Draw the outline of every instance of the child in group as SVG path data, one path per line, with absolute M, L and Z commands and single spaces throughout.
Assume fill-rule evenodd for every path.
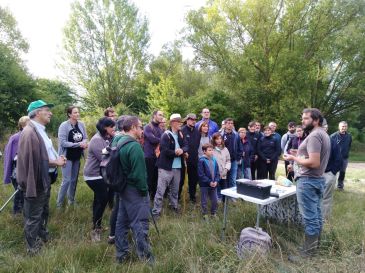
M 208 195 L 211 203 L 211 215 L 214 216 L 216 215 L 218 205 L 217 190 L 218 183 L 220 179 L 219 169 L 217 161 L 213 155 L 213 144 L 207 143 L 202 146 L 202 150 L 204 154 L 199 160 L 198 167 L 199 182 L 201 195 L 201 203 L 203 218 L 206 219 L 207 217 L 207 203 Z

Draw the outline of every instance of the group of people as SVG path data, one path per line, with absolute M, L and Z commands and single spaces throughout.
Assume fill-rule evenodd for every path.
M 341 122 L 339 131 L 332 136 L 330 143 L 322 132 L 314 134 L 315 129 L 323 127 L 323 118 L 318 110 L 312 109 L 303 112 L 303 126 L 297 126 L 291 121 L 288 125 L 288 132 L 282 137 L 276 132 L 277 126 L 275 122 L 270 122 L 261 132 L 261 124 L 256 121 L 249 122 L 248 128 L 235 129 L 233 118 L 226 118 L 222 123 L 221 129 L 211 118 L 209 109 L 205 108 L 201 111 L 202 119 L 197 122 L 197 116 L 191 112 L 183 119 L 180 114 L 172 114 L 169 118 L 169 126 L 167 129 L 163 111 L 157 110 L 152 113 L 151 121 L 143 127 L 139 117 L 124 115 L 118 117 L 114 109 L 108 108 L 96 124 L 97 133 L 88 141 L 85 125 L 80 121 L 79 107 L 69 106 L 66 112 L 68 119 L 60 125 L 58 132 L 58 152 L 45 132 L 45 126 L 50 122 L 52 105 L 39 99 L 28 106 L 28 115 L 19 120 L 19 132 L 11 137 L 5 151 L 5 168 L 4 179 L 5 183 L 13 183 L 15 189 L 20 189 L 14 198 L 13 214 L 23 211 L 25 235 L 28 253 L 35 254 L 48 239 L 47 223 L 49 212 L 49 201 L 51 184 L 57 179 L 57 167 L 62 167 L 62 180 L 58 193 L 56 205 L 58 210 L 62 210 L 67 196 L 69 206 L 74 204 L 81 159 L 88 149 L 83 175 L 84 180 L 94 193 L 92 209 L 92 228 L 91 237 L 92 241 L 100 241 L 103 215 L 108 203 L 113 208 L 110 219 L 110 231 L 108 242 L 115 243 L 117 261 L 122 262 L 129 258 L 128 229 L 132 229 L 139 258 L 154 263 L 148 239 L 149 219 L 150 213 L 156 220 L 161 216 L 164 198 L 168 196 L 169 208 L 176 213 L 180 213 L 179 202 L 187 174 L 189 198 L 192 203 L 197 203 L 197 185 L 199 185 L 202 215 L 205 220 L 208 214 L 208 199 L 211 203 L 210 214 L 216 216 L 218 205 L 224 198 L 221 194 L 222 189 L 235 186 L 237 178 L 275 180 L 275 175 L 280 155 L 284 154 L 287 177 L 293 180 L 303 181 L 303 185 L 318 186 L 317 183 L 307 182 L 308 178 L 331 180 L 333 186 L 336 179 L 336 172 L 340 171 L 338 187 L 342 189 L 351 141 L 351 135 L 347 133 L 347 123 Z M 127 181 L 127 188 L 121 193 L 113 192 L 104 181 L 100 173 L 100 164 L 108 146 L 119 147 L 119 159 Z M 313 233 L 317 234 L 312 227 L 313 215 L 303 211 L 318 208 L 305 206 L 306 201 L 314 204 L 321 199 L 321 195 L 316 191 L 317 200 L 313 200 L 313 196 L 308 197 L 307 187 L 298 185 L 298 201 L 302 206 L 304 223 L 311 242 Z M 340 152 L 343 159 L 332 168 L 331 163 L 326 164 L 333 149 Z M 332 186 L 328 194 L 332 197 Z M 306 119 L 309 114 L 311 123 Z M 150 203 L 154 206 L 150 212 Z

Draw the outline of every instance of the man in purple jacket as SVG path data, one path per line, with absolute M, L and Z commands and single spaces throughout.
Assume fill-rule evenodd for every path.
M 210 112 L 208 108 L 204 108 L 201 114 L 203 119 L 196 123 L 195 127 L 198 128 L 199 128 L 200 124 L 204 121 L 205 121 L 208 123 L 209 127 L 208 136 L 210 137 L 215 133 L 219 131 L 219 127 L 218 127 L 217 123 L 210 119 Z
M 17 190 L 18 186 L 16 179 L 16 157 L 18 150 L 18 144 L 21 132 L 26 125 L 27 125 L 30 120 L 28 116 L 24 116 L 19 119 L 18 124 L 19 132 L 11 136 L 8 143 L 5 148 L 4 167 L 4 183 L 7 184 L 12 183 L 15 190 Z M 13 211 L 13 215 L 22 213 L 23 205 L 24 201 L 23 192 L 19 191 L 14 197 Z
M 153 111 L 151 122 L 144 127 L 144 154 L 147 171 L 147 181 L 151 200 L 154 200 L 157 188 L 158 170 L 156 165 L 157 157 L 159 154 L 159 145 L 161 137 L 163 132 L 159 125 L 162 121 L 164 117 L 163 112 L 159 110 Z

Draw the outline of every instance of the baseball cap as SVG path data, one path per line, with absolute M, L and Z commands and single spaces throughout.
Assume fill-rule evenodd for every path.
M 194 113 L 190 113 L 186 116 L 185 120 L 192 119 L 192 120 L 196 120 L 197 118 L 195 114 Z
M 28 113 L 36 109 L 44 107 L 49 107 L 51 108 L 55 105 L 53 104 L 48 104 L 42 100 L 36 100 L 38 101 L 34 101 L 29 104 L 27 111 Z

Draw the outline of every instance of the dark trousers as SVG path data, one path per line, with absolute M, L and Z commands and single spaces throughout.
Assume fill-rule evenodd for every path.
M 286 176 L 290 181 L 294 181 L 294 171 L 288 172 L 288 168 L 287 168 L 290 163 L 289 161 L 284 161 L 285 163 L 285 168 Z
M 156 165 L 157 158 L 145 158 L 145 162 L 147 171 L 147 179 L 148 187 L 150 195 L 150 199 L 153 201 L 157 190 L 158 173 L 158 169 Z
M 23 191 L 19 190 L 15 195 L 14 197 L 13 204 L 13 214 L 21 213 L 23 208 L 24 202 L 24 196 Z M 11 179 L 14 190 L 17 190 L 18 188 L 18 184 L 16 180 L 17 179 Z
M 47 242 L 48 238 L 48 233 L 47 226 L 49 214 L 49 207 L 50 189 L 46 192 L 43 191 L 37 192 L 37 197 L 27 198 L 26 196 L 24 199 L 23 216 L 24 214 L 24 229 L 27 247 L 28 252 L 37 252 L 41 246 L 41 241 Z
M 220 179 L 220 180 L 217 187 L 217 194 L 218 198 L 223 200 L 224 202 L 225 196 L 222 196 L 221 191 L 222 190 L 226 189 L 228 187 L 227 183 L 227 179 Z
M 275 174 L 278 162 L 277 160 L 274 160 L 269 163 L 266 162 L 266 160 L 260 159 L 259 159 L 258 178 L 259 179 L 266 179 L 275 180 Z
M 92 219 L 93 225 L 93 229 L 97 229 L 101 228 L 102 218 L 106 206 L 108 202 L 108 188 L 106 184 L 104 183 L 103 179 L 98 179 L 96 180 L 87 180 L 86 182 L 89 187 L 93 190 L 94 194 L 93 207 L 92 205 L 93 215 Z
M 198 172 L 196 163 L 187 162 L 188 185 L 188 187 L 190 200 L 195 202 L 196 198 L 196 190 L 199 178 L 198 176 Z M 185 165 L 183 165 L 182 169 L 182 173 L 180 182 L 179 191 L 179 199 L 180 201 L 181 194 L 183 187 L 185 179 Z
M 258 173 L 258 165 L 259 159 L 255 160 L 257 161 L 251 161 L 251 165 L 250 163 L 251 169 L 251 174 L 252 180 L 255 180 L 257 178 L 256 173 L 257 171 Z
M 205 215 L 208 213 L 207 203 L 208 199 L 209 198 L 211 202 L 211 214 L 214 215 L 216 214 L 218 205 L 217 204 L 217 188 L 207 187 L 200 187 L 201 195 L 201 200 L 202 214 Z
M 137 254 L 140 259 L 147 259 L 151 257 L 151 252 L 148 238 L 149 224 L 149 200 L 148 196 L 141 196 L 137 189 L 129 186 L 127 186 L 125 190 L 120 194 L 119 207 L 115 234 L 116 238 L 115 244 L 116 246 L 116 258 L 121 261 L 129 254 L 128 232 L 130 228 L 132 230 L 135 243 L 137 250 Z
M 110 232 L 109 236 L 115 236 L 115 232 L 116 226 L 117 218 L 119 207 L 119 194 L 117 193 L 115 193 L 115 205 L 113 207 L 112 214 L 111 212 L 109 224 L 110 226 Z

